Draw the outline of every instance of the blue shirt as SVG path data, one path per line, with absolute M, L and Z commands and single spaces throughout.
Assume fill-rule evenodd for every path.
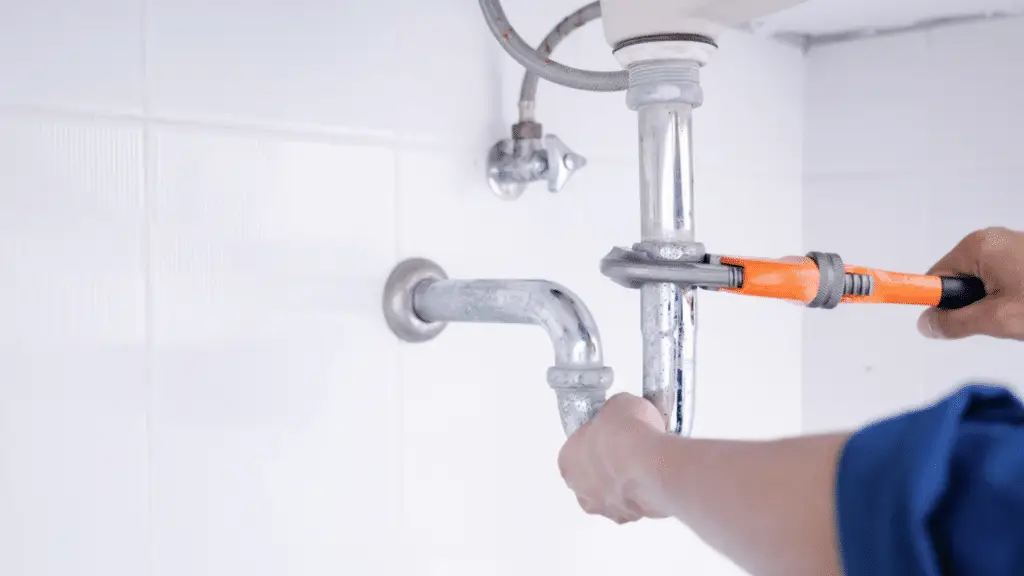
M 1024 576 L 1024 406 L 1008 390 L 973 385 L 928 408 L 875 424 L 856 434 L 847 444 L 840 459 L 837 476 L 837 515 L 841 554 L 847 576 Z

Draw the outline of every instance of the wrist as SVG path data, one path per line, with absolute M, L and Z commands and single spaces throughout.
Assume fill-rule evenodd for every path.
M 622 484 L 627 499 L 634 502 L 650 517 L 661 518 L 676 515 L 670 504 L 671 500 L 665 489 L 673 475 L 670 470 L 670 454 L 673 444 L 684 440 L 658 430 L 646 429 L 639 432 L 631 443 L 632 448 L 623 461 L 627 464 Z

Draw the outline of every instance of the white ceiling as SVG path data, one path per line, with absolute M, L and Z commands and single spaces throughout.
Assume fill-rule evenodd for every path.
M 758 32 L 773 35 L 797 34 L 801 35 L 818 36 L 858 31 L 900 28 L 948 18 L 1013 14 L 1024 13 L 1024 0 L 808 0 L 799 6 L 773 16 L 757 24 Z

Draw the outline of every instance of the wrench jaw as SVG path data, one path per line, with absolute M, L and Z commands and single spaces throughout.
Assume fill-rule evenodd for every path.
M 643 395 L 656 406 L 665 418 L 671 432 L 683 436 L 690 435 L 693 421 L 697 316 L 695 307 L 697 289 L 721 290 L 745 295 L 787 299 L 826 308 L 836 306 L 843 297 L 844 278 L 841 260 L 830 255 L 813 255 L 794 262 L 729 258 L 707 254 L 703 245 L 693 242 L 644 241 L 630 249 L 618 247 L 612 249 L 601 261 L 600 272 L 618 285 L 641 292 L 641 332 L 643 336 Z M 839 288 L 838 298 L 834 288 L 837 284 Z
M 688 253 L 700 253 L 699 260 L 670 260 L 654 256 L 647 250 L 635 248 L 631 249 L 616 247 L 601 261 L 601 272 L 615 283 L 629 289 L 640 289 L 647 284 L 669 283 L 688 288 L 693 287 L 711 290 L 723 288 L 740 288 L 743 284 L 743 267 L 721 264 L 716 257 L 705 255 L 702 245 L 699 250 L 687 250 Z
M 651 284 L 672 284 L 685 288 L 698 288 L 708 290 L 722 290 L 747 295 L 798 301 L 812 308 L 834 309 L 850 294 L 872 293 L 873 283 L 847 273 L 840 257 L 834 254 L 813 252 L 806 257 L 787 260 L 744 259 L 707 254 L 702 246 L 657 246 L 636 245 L 633 249 L 615 248 L 601 261 L 601 272 L 620 286 L 636 290 Z M 681 259 L 669 259 L 664 256 L 667 252 L 691 255 Z

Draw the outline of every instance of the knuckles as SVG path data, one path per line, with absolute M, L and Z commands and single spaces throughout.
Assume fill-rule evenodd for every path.
M 1003 334 L 1009 337 L 1018 338 L 1024 334 L 1024 304 L 1017 302 L 1010 301 L 1001 304 L 995 311 L 993 320 L 1000 329 Z
M 1022 237 L 1019 233 L 1003 227 L 991 227 L 971 233 L 965 240 L 966 247 L 981 258 L 996 257 L 1007 253 L 1015 241 L 1019 241 Z
M 608 400 L 605 406 L 605 410 L 609 410 L 608 414 L 614 414 L 627 417 L 632 420 L 637 419 L 647 421 L 656 421 L 662 417 L 657 408 L 650 402 L 642 398 L 631 395 L 627 393 L 621 393 Z M 600 411 L 597 417 L 600 418 Z

